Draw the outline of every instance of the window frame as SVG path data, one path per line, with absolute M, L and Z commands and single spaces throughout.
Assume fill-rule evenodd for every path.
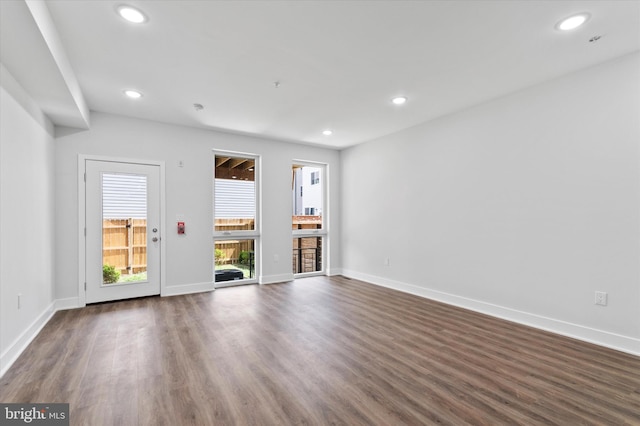
M 250 278 L 229 282 L 224 281 L 217 283 L 215 281 L 215 273 L 216 267 L 215 260 L 212 255 L 212 278 L 215 288 L 225 287 L 235 285 L 253 284 L 258 282 L 261 273 L 260 266 L 261 246 L 260 242 L 261 232 L 261 208 L 260 204 L 261 198 L 261 186 L 260 182 L 261 156 L 257 154 L 241 152 L 221 150 L 213 150 L 212 155 L 213 166 L 212 193 L 212 201 L 211 205 L 213 221 L 212 222 L 212 244 L 214 253 L 215 251 L 216 242 L 220 241 L 241 240 L 254 240 L 254 278 Z M 216 160 L 218 156 L 241 158 L 245 158 L 254 160 L 254 189 L 255 205 L 254 230 L 238 230 L 216 231 L 215 226 L 216 216 L 215 212 L 216 194 L 215 184 Z
M 328 200 L 329 165 L 326 163 L 303 160 L 298 160 L 294 159 L 291 164 L 291 167 L 295 166 L 312 167 L 320 169 L 319 184 L 322 184 L 321 229 L 292 229 L 291 252 L 293 256 L 293 239 L 297 238 L 314 237 L 322 237 L 321 248 L 321 270 L 311 272 L 293 273 L 294 277 L 299 278 L 307 276 L 312 276 L 325 275 L 328 269 L 327 258 L 328 253 L 327 244 L 329 233 L 328 225 L 329 221 L 328 212 L 329 201 Z M 293 196 L 290 211 L 293 218 Z

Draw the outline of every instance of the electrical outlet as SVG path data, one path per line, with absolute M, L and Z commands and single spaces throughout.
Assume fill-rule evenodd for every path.
M 595 294 L 595 304 L 598 305 L 606 306 L 608 297 L 606 292 L 596 291 Z

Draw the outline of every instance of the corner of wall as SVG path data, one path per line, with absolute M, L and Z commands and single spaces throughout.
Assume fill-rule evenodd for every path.
M 81 308 L 80 302 L 78 297 L 73 297 L 69 298 L 59 299 L 54 300 L 54 308 L 56 312 L 58 311 L 74 309 Z

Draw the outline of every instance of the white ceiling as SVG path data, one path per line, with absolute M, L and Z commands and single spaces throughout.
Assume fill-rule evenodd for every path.
M 89 109 L 177 124 L 259 135 L 266 137 L 342 148 L 389 134 L 429 120 L 640 49 L 640 1 L 510 1 L 506 0 L 428 1 L 111 1 L 47 0 L 47 5 Z M 580 28 L 563 34 L 554 28 L 558 20 L 578 12 L 590 12 L 592 18 Z M 116 15 L 116 7 L 124 3 L 138 7 L 150 17 L 147 23 L 139 25 L 130 24 Z M 3 52 L 0 58 L 11 73 L 29 90 L 28 69 Z M 129 87 L 142 91 L 145 97 L 136 101 L 124 97 L 121 92 Z M 390 98 L 403 94 L 410 99 L 404 106 L 391 105 Z M 323 129 L 333 129 L 333 136 L 322 136 Z M 196 112 L 193 103 L 203 104 L 204 111 Z M 590 37 L 603 36 L 598 42 L 589 43 Z M 38 67 L 37 59 L 30 59 L 31 68 Z M 3 50 L 8 29 L 3 29 Z M 31 50 L 32 46 L 21 42 L 23 49 Z

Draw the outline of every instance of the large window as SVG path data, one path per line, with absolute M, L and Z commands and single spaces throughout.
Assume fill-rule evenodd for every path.
M 256 262 L 256 241 L 259 236 L 257 198 L 257 183 L 256 178 L 257 156 L 247 155 L 215 153 L 214 184 L 214 279 L 217 287 L 240 284 L 252 283 L 257 281 L 255 268 Z
M 292 270 L 295 275 L 314 274 L 322 273 L 324 269 L 324 240 L 326 236 L 326 219 L 324 215 L 325 197 L 326 165 L 301 162 L 295 162 L 292 167 L 292 231 L 293 237 Z

